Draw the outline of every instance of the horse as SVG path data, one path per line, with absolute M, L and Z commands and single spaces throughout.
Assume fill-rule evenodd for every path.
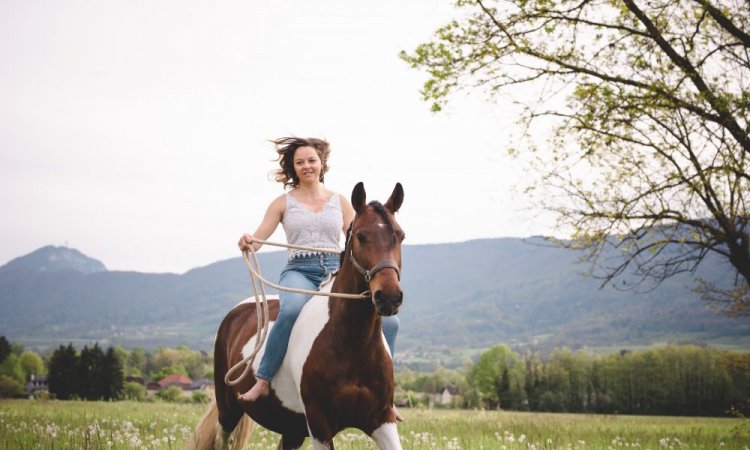
M 394 218 L 403 201 L 403 188 L 399 182 L 384 205 L 376 201 L 367 203 L 364 185 L 360 182 L 352 190 L 351 201 L 356 214 L 348 230 L 340 268 L 331 282 L 321 287 L 321 292 L 330 291 L 331 297 L 316 295 L 305 304 L 293 328 L 287 352 L 278 372 L 271 382 L 271 394 L 254 402 L 242 402 L 236 397 L 251 388 L 256 378 L 248 376 L 234 386 L 227 385 L 224 374 L 255 348 L 257 328 L 256 304 L 250 300 L 238 304 L 226 316 L 219 327 L 215 342 L 214 361 L 215 399 L 197 427 L 193 440 L 187 448 L 213 449 L 220 448 L 244 448 L 249 436 L 250 420 L 282 436 L 277 448 L 286 450 L 300 448 L 309 435 L 314 449 L 333 449 L 333 437 L 344 428 L 358 428 L 371 437 L 379 448 L 385 450 L 401 450 L 393 406 L 394 384 L 392 359 L 381 329 L 381 317 L 397 314 L 404 296 L 400 286 L 402 230 Z M 335 293 L 355 294 L 364 292 L 371 294 L 360 300 L 336 298 Z M 269 316 L 272 321 L 278 313 L 278 300 L 268 300 Z M 252 366 L 255 373 L 265 347 L 261 347 Z

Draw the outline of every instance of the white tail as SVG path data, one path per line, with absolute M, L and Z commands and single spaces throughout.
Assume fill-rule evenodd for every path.
M 240 421 L 231 434 L 225 433 L 218 421 L 218 409 L 215 399 L 210 404 L 207 411 L 200 420 L 195 429 L 193 436 L 186 444 L 183 450 L 240 450 L 244 449 L 254 428 L 254 422 L 244 413 Z

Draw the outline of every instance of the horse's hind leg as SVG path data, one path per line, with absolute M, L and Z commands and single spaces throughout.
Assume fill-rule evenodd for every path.
M 232 398 L 231 389 L 217 389 L 218 421 L 221 427 L 221 450 L 236 449 L 244 448 L 246 442 L 252 429 L 252 422 L 245 414 L 244 410 L 236 400 Z M 231 440 L 231 448 L 229 445 Z
M 279 450 L 293 450 L 301 448 L 304 443 L 305 436 L 296 436 L 287 434 L 282 436 L 277 448 Z
M 234 430 L 244 414 L 244 410 L 238 406 L 230 405 L 228 409 L 224 409 L 220 408 L 219 413 L 219 417 L 218 419 L 223 431 L 230 433 Z

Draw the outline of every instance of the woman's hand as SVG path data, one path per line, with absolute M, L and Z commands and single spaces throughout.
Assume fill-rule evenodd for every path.
M 247 234 L 243 234 L 238 243 L 238 246 L 242 252 L 248 251 L 254 242 L 254 238 L 252 235 L 245 233 Z

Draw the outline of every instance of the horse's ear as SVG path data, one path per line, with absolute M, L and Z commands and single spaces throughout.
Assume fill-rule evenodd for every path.
M 397 183 L 391 195 L 387 201 L 384 206 L 388 210 L 392 213 L 396 213 L 402 205 L 404 194 L 403 188 L 401 184 Z
M 363 182 L 358 182 L 355 186 L 352 192 L 351 201 L 352 205 L 354 209 L 357 214 L 361 213 L 366 205 L 366 195 L 364 187 Z

